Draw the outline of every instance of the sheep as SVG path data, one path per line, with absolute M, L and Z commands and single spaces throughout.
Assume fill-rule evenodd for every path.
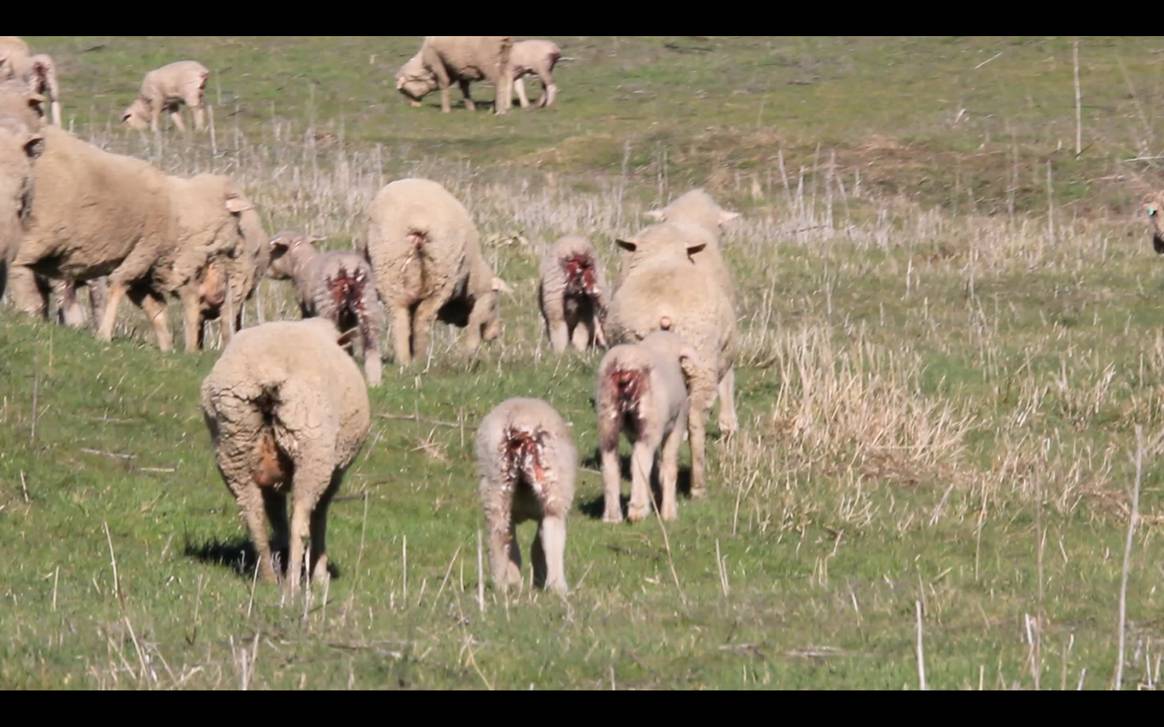
M 540 263 L 539 304 L 552 349 L 561 354 L 571 342 L 577 350 L 584 351 L 591 345 L 606 346 L 601 321 L 607 309 L 607 289 L 603 267 L 592 244 L 586 238 L 572 235 L 561 238 L 545 252 Z
M 628 240 L 618 240 L 617 244 L 629 253 L 624 280 L 613 296 L 606 322 L 607 335 L 613 343 L 627 343 L 642 339 L 654 330 L 672 330 L 685 339 L 697 355 L 695 362 L 689 362 L 687 375 L 690 404 L 687 426 L 692 456 L 692 497 L 706 496 L 705 461 L 705 420 L 714 400 L 717 386 L 732 368 L 735 356 L 736 319 L 732 302 L 712 277 L 691 262 L 713 241 L 713 236 L 699 226 L 677 221 L 650 226 Z
M 696 360 L 696 352 L 675 333 L 661 330 L 650 333 L 637 343 L 616 345 L 606 353 L 598 368 L 596 391 L 597 428 L 604 486 L 604 522 L 622 523 L 618 445 L 620 433 L 626 433 L 632 446 L 632 489 L 627 518 L 632 522 L 642 520 L 650 511 L 648 499 L 651 472 L 658 455 L 660 459 L 659 476 L 662 492 L 661 518 L 670 521 L 677 517 L 676 494 L 679 450 L 688 417 L 689 400 L 684 369 Z
M 1164 194 L 1154 192 L 1145 196 L 1142 201 L 1142 207 L 1147 216 L 1152 229 L 1152 241 L 1154 251 L 1158 254 L 1164 254 L 1164 232 L 1161 228 L 1160 218 L 1161 212 L 1164 208 Z
M 228 343 L 234 332 L 241 329 L 243 309 L 246 302 L 252 298 L 260 280 L 265 276 L 269 263 L 269 241 L 258 213 L 253 209 L 246 209 L 239 216 L 239 227 L 243 235 L 241 247 L 237 249 L 234 256 L 226 260 L 216 259 L 210 264 L 201 280 L 199 293 L 200 307 L 200 327 L 210 320 L 221 320 L 224 343 Z
M 162 304 L 142 286 L 159 259 L 173 252 L 177 231 L 165 175 L 145 161 L 106 152 L 77 138 L 53 125 L 42 128 L 46 148 L 34 167 L 35 200 L 30 221 L 12 263 L 13 272 L 38 273 L 49 278 L 80 282 L 109 275 L 109 292 L 98 333 L 100 340 L 111 341 L 119 301 L 127 295 L 146 312 L 153 324 L 160 348 L 166 352 L 172 347 Z M 14 302 L 22 312 L 43 316 L 44 301 L 38 296 L 14 296 Z
M 481 255 L 478 231 L 465 207 L 437 182 L 421 179 L 404 179 L 387 184 L 376 196 L 369 207 L 367 236 L 361 243 L 361 251 L 373 267 L 379 294 L 389 312 L 396 365 L 407 366 L 428 351 L 432 323 L 435 319 L 467 329 L 464 348 L 471 354 L 478 349 L 482 340 L 491 341 L 501 334 L 498 293 L 511 291 L 505 283 L 495 276 Z
M 342 332 L 358 326 L 363 348 L 365 374 L 370 386 L 375 387 L 381 383 L 381 359 L 379 332 L 383 326 L 380 302 L 375 291 L 374 277 L 369 263 L 359 254 L 348 251 L 321 252 L 313 246 L 324 239 L 285 231 L 270 239 L 271 259 L 267 274 L 276 280 L 293 280 L 303 317 L 321 316 L 330 319 Z
M 505 591 L 511 586 L 521 587 L 521 550 L 516 541 L 516 525 L 530 519 L 538 520 L 538 528 L 531 550 L 534 583 L 563 595 L 568 591 L 564 568 L 566 520 L 573 501 L 577 466 L 577 454 L 568 425 L 553 407 L 540 399 L 512 398 L 497 406 L 484 417 L 478 429 L 475 444 L 479 477 L 479 490 L 488 530 L 490 563 L 495 586 Z
M 543 93 L 537 107 L 551 107 L 556 99 L 558 89 L 553 79 L 552 72 L 556 64 L 561 58 L 561 52 L 557 44 L 547 40 L 525 40 L 513 43 L 510 59 L 513 68 L 514 90 L 522 108 L 528 108 L 530 104 L 525 92 L 523 77 L 527 75 L 536 75 L 542 83 Z
M 38 132 L 30 129 L 20 121 L 6 117 L 0 117 L 0 296 L 4 295 L 8 274 L 8 270 L 29 222 L 35 194 L 35 164 L 44 151 L 44 137 Z
M 296 592 L 304 565 L 305 541 L 310 538 L 309 581 L 327 580 L 326 529 L 328 508 L 346 472 L 365 441 L 370 427 L 370 407 L 361 372 L 340 345 L 343 338 L 331 322 L 322 318 L 273 322 L 243 330 L 233 338 L 200 386 L 200 404 L 209 431 L 219 472 L 235 499 L 258 554 L 258 569 L 265 582 L 278 582 L 263 512 L 274 528 L 276 548 L 290 541 L 286 586 Z M 288 530 L 286 504 L 288 490 L 291 496 L 291 518 Z
M 21 63 L 31 56 L 31 50 L 27 43 L 17 36 L 0 36 L 0 81 L 17 76 L 17 70 Z
M 470 94 L 470 82 L 484 80 L 496 86 L 495 114 L 502 115 L 510 110 L 513 87 L 513 71 L 510 60 L 513 42 L 510 36 L 430 36 L 425 38 L 418 53 L 397 72 L 397 90 L 416 107 L 422 97 L 436 88 L 440 88 L 442 112 L 450 113 L 450 84 L 455 81 L 459 84 L 467 110 L 474 111 L 475 106 Z
M 139 94 L 121 115 L 121 123 L 142 132 L 148 123 L 150 129 L 155 132 L 159 130 L 158 121 L 163 110 L 168 111 L 173 124 L 184 133 L 186 129 L 180 114 L 180 107 L 184 104 L 192 110 L 196 131 L 202 131 L 205 127 L 205 90 L 210 70 L 197 61 L 187 60 L 172 63 L 145 73 Z

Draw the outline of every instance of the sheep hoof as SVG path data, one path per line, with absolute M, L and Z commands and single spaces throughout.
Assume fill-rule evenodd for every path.
M 632 524 L 644 520 L 649 513 L 649 508 L 645 505 L 637 505 L 633 503 L 628 507 L 628 513 L 627 518 Z
M 603 514 L 602 522 L 607 523 L 618 524 L 623 522 L 623 518 L 621 512 L 615 513 L 608 512 Z
M 706 499 L 707 497 L 707 490 L 704 486 L 699 488 L 692 488 L 690 493 L 691 499 L 695 500 Z

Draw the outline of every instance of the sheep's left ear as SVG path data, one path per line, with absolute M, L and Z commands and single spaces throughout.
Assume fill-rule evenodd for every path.
M 24 143 L 23 147 L 26 154 L 30 159 L 37 159 L 42 155 L 45 147 L 44 137 L 38 134 L 31 134 Z
M 726 210 L 722 210 L 719 216 L 719 225 L 723 226 L 739 218 L 741 213 Z
M 701 243 L 696 245 L 689 245 L 687 248 L 687 253 L 689 257 L 690 257 L 702 251 L 706 247 L 706 243 Z
M 225 204 L 226 209 L 230 212 L 236 214 L 240 213 L 246 210 L 253 209 L 254 205 L 238 195 L 232 195 L 227 197 Z
M 629 240 L 616 239 L 616 244 L 623 249 L 629 252 L 636 252 L 639 243 Z
M 498 277 L 494 277 L 492 281 L 492 290 L 495 292 L 500 292 L 512 295 L 514 291 L 503 280 Z

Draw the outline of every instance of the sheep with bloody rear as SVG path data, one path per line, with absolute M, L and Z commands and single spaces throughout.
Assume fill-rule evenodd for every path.
M 553 351 L 562 353 L 570 343 L 581 352 L 592 345 L 606 346 L 602 323 L 607 305 L 607 288 L 602 264 L 592 244 L 586 238 L 571 235 L 560 239 L 543 256 L 540 267 L 539 304 Z
M 479 491 L 487 523 L 490 560 L 495 585 L 502 590 L 522 584 L 520 547 L 516 541 L 516 525 L 531 518 L 539 523 L 531 551 L 534 583 L 563 594 L 567 591 L 564 564 L 567 516 L 573 501 L 577 464 L 577 454 L 567 423 L 549 404 L 539 399 L 515 398 L 498 405 L 482 421 L 476 436 L 477 464 L 480 478 Z

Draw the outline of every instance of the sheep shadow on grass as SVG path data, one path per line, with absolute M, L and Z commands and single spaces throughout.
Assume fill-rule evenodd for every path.
M 215 538 L 202 542 L 187 541 L 182 550 L 185 556 L 201 562 L 228 568 L 241 578 L 251 580 L 254 576 L 257 563 L 257 552 L 248 537 L 238 536 L 228 540 L 222 540 Z M 288 557 L 288 546 L 278 548 L 272 547 L 275 564 L 281 576 L 286 576 L 286 564 Z M 331 559 L 330 554 L 327 568 L 331 578 L 338 579 L 341 572 Z
M 630 498 L 629 491 L 631 479 L 631 456 L 619 454 L 620 469 L 620 507 L 625 515 Z M 595 497 L 580 503 L 578 510 L 589 518 L 601 520 L 605 510 L 605 493 L 600 493 Z M 690 499 L 691 485 L 691 471 L 690 466 L 679 465 L 676 490 L 678 496 Z M 651 492 L 657 509 L 662 508 L 662 494 L 658 476 L 658 466 L 652 468 L 650 483 Z M 601 457 L 600 450 L 596 448 L 590 457 L 580 463 L 583 468 L 601 471 Z

